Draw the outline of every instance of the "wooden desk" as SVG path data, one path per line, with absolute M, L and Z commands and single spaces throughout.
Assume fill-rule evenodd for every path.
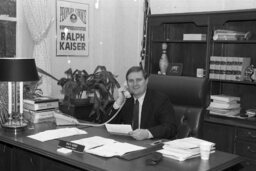
M 212 154 L 209 161 L 204 161 L 199 158 L 190 159 L 183 162 L 178 161 L 164 157 L 162 161 L 157 166 L 149 166 L 145 164 L 145 160 L 146 156 L 135 160 L 129 161 L 117 158 L 104 158 L 84 153 L 78 153 L 74 152 L 70 154 L 64 155 L 57 152 L 57 148 L 58 140 L 51 140 L 43 143 L 26 137 L 26 136 L 48 129 L 57 127 L 53 124 L 47 123 L 49 124 L 41 124 L 35 125 L 34 129 L 29 129 L 21 134 L 15 135 L 4 131 L 0 128 L 0 165 L 4 167 L 4 170 L 16 170 L 14 171 L 23 170 L 59 170 L 63 171 L 84 170 L 97 170 L 124 171 L 128 170 L 139 171 L 148 170 L 146 171 L 156 170 L 167 171 L 173 170 L 178 171 L 180 170 L 185 171 L 222 170 L 237 164 L 243 160 L 238 155 L 217 151 Z M 92 127 L 88 128 L 84 128 L 89 134 L 62 138 L 65 140 L 70 141 L 82 138 L 96 135 L 108 138 L 112 138 L 118 141 L 126 142 L 144 146 L 148 146 L 152 142 L 151 140 L 141 141 L 136 141 L 129 137 L 117 136 L 108 134 L 103 127 Z

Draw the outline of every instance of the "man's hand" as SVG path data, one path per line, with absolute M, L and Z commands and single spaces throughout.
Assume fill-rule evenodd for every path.
M 124 93 L 125 89 L 122 87 L 118 89 L 118 97 L 115 102 L 118 106 L 121 106 L 125 101 L 125 97 Z
M 149 137 L 149 131 L 146 129 L 136 129 L 136 130 L 129 132 L 129 135 L 133 137 L 133 138 L 137 140 L 142 140 L 150 138 Z

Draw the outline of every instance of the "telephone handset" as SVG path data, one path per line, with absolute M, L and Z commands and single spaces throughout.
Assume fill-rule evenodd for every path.
M 131 94 L 130 93 L 127 85 L 127 81 L 125 81 L 122 88 L 120 89 L 124 89 L 122 91 L 125 97 L 126 98 L 130 98 L 131 96 Z

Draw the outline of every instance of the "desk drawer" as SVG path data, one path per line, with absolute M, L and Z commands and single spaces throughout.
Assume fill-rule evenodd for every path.
M 251 141 L 255 141 L 256 143 L 256 130 L 248 129 L 238 128 L 237 133 L 237 137 L 240 139 L 246 139 Z
M 240 167 L 239 171 L 255 171 L 256 165 L 256 161 L 254 160 L 246 160 L 242 162 L 241 163 L 241 169 Z
M 235 147 L 235 153 L 240 155 L 243 156 L 248 157 L 254 159 L 256 159 L 256 143 L 252 143 L 243 141 L 237 141 Z

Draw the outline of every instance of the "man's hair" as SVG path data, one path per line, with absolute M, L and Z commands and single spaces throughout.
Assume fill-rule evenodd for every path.
M 126 74 L 126 80 L 128 80 L 128 76 L 130 73 L 137 72 L 142 72 L 144 78 L 147 79 L 148 76 L 144 69 L 140 66 L 131 66 L 133 67 L 129 68 Z

